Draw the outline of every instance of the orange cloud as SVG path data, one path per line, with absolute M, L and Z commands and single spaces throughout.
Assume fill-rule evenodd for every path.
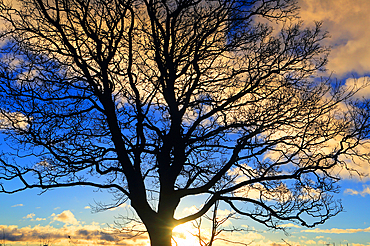
M 148 241 L 147 236 L 142 235 L 132 238 L 133 235 L 128 233 L 118 233 L 114 230 L 104 229 L 100 228 L 97 223 L 90 224 L 92 225 L 65 226 L 61 228 L 56 228 L 52 226 L 42 226 L 38 225 L 33 227 L 19 227 L 15 225 L 0 225 L 0 230 L 4 232 L 4 240 L 9 243 L 30 243 L 39 244 L 40 241 L 47 241 L 52 243 L 52 245 L 59 246 L 70 245 L 71 243 L 74 245 L 116 245 L 129 246 L 133 245 L 142 246 L 147 245 Z
M 299 4 L 301 8 L 300 14 L 303 20 L 308 24 L 314 21 L 323 21 L 324 28 L 329 31 L 330 38 L 326 40 L 326 44 L 332 47 L 332 51 L 329 60 L 328 66 L 329 72 L 334 71 L 338 75 L 345 75 L 346 73 L 355 72 L 362 74 L 366 73 L 370 71 L 370 42 L 368 42 L 370 35 L 368 28 L 370 24 L 370 18 L 367 16 L 370 11 L 370 1 L 366 0 L 356 0 L 355 2 L 351 0 L 328 0 L 324 1 L 308 0 L 299 0 Z
M 108 228 L 101 228 L 99 224 L 94 222 L 89 225 L 87 225 L 77 220 L 74 215 L 70 210 L 66 210 L 57 215 L 53 213 L 50 217 L 51 222 L 59 221 L 65 223 L 63 227 L 57 228 L 50 224 L 46 226 L 37 225 L 33 227 L 29 226 L 20 228 L 16 225 L 0 225 L 0 231 L 4 232 L 4 238 L 5 242 L 23 244 L 28 243 L 37 245 L 41 242 L 47 242 L 55 246 L 74 245 L 116 245 L 129 246 L 133 245 L 142 246 L 147 246 L 149 241 L 146 234 L 141 234 L 137 235 L 129 229 L 125 231 L 120 228 L 118 230 L 110 227 Z M 37 216 L 33 213 L 29 213 L 23 218 L 33 221 L 47 220 L 44 218 L 34 218 Z

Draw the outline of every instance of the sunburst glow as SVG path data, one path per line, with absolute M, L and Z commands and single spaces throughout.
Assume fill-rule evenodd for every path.
M 203 245 L 199 242 L 199 237 L 196 235 L 199 235 L 199 232 L 197 228 L 195 228 L 191 222 L 183 224 L 182 224 L 178 226 L 173 229 L 173 245 L 176 246 L 199 246 Z

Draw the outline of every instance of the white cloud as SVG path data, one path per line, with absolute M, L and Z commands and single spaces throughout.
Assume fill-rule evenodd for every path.
M 31 213 L 22 218 L 26 219 L 30 219 L 30 221 L 44 221 L 47 219 L 43 218 L 35 218 L 34 219 L 35 215 L 34 213 Z
M 120 204 L 119 206 L 108 209 L 112 211 L 119 209 L 124 208 L 130 208 L 130 205 L 125 203 Z M 88 206 L 86 206 L 85 209 L 87 209 L 87 207 L 91 208 Z
M 312 245 L 312 244 L 316 244 L 316 241 L 310 240 L 309 240 L 305 242 L 305 244 Z
M 319 229 L 319 228 L 303 230 L 301 232 L 319 233 L 323 233 L 340 234 L 349 233 L 366 232 L 370 232 L 370 227 L 362 229 L 340 229 L 336 228 L 328 229 Z
M 12 207 L 20 207 L 25 205 L 22 204 L 17 204 L 15 205 L 10 206 Z
M 194 205 L 190 207 L 186 207 L 183 209 L 183 213 L 188 214 L 193 214 L 199 211 L 199 209 Z
M 262 235 L 256 232 L 249 232 L 240 237 L 244 238 L 244 241 L 254 241 L 258 239 L 264 239 L 266 238 Z
M 75 217 L 71 211 L 70 210 L 66 210 L 59 214 L 58 215 L 52 214 L 52 216 L 54 221 L 58 221 L 62 222 L 66 224 L 71 224 L 76 225 L 80 223 Z
M 22 218 L 28 219 L 31 219 L 36 215 L 33 213 L 31 213 L 26 216 Z
M 354 195 L 360 195 L 364 197 L 364 196 L 369 195 L 370 195 L 370 185 L 363 185 L 363 190 L 361 191 L 357 191 L 349 188 L 344 191 L 345 194 Z
M 292 223 L 287 223 L 289 224 L 283 224 L 278 227 L 287 228 L 301 228 L 301 227 L 297 225 Z
M 91 209 L 91 207 L 89 206 L 85 206 L 84 209 Z

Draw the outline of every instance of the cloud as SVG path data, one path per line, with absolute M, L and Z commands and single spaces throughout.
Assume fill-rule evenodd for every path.
M 85 206 L 84 209 L 91 209 L 91 207 L 89 206 Z
M 316 244 L 316 241 L 310 240 L 309 240 L 304 243 L 306 244 L 310 244 L 308 245 L 315 244 Z
M 26 219 L 30 219 L 30 221 L 43 221 L 47 219 L 43 218 L 35 218 L 34 219 L 35 215 L 34 213 L 31 213 L 22 218 Z
M 22 218 L 28 219 L 31 219 L 36 215 L 33 213 L 31 213 L 26 216 Z
M 300 13 L 303 20 L 308 24 L 314 21 L 323 21 L 323 28 L 329 31 L 330 38 L 326 40 L 326 44 L 332 47 L 328 65 L 329 72 L 335 71 L 336 75 L 345 75 L 346 73 L 355 72 L 359 74 L 364 74 L 370 71 L 370 42 L 370 32 L 367 30 L 370 25 L 370 18 L 367 16 L 370 11 L 370 1 L 366 0 L 356 0 L 356 2 L 349 0 L 328 0 L 324 1 L 308 0 L 299 0 L 299 4 L 301 8 Z
M 60 221 L 66 224 L 60 228 L 55 228 L 50 224 L 46 226 L 37 225 L 35 226 L 18 227 L 17 225 L 0 225 L 0 231 L 4 233 L 4 240 L 9 244 L 39 244 L 43 240 L 50 242 L 55 246 L 74 245 L 96 245 L 137 246 L 147 246 L 149 241 L 147 235 L 143 234 L 138 234 L 131 231 L 129 227 L 127 231 L 121 230 L 117 230 L 112 227 L 102 228 L 98 223 L 94 222 L 89 225 L 78 221 L 70 210 L 66 210 L 57 215 L 53 213 L 49 218 L 51 222 L 56 221 Z M 23 217 L 35 221 L 47 220 L 44 218 L 34 218 L 37 216 L 33 213 L 31 213 Z
M 54 246 L 75 245 L 113 245 L 124 246 L 135 245 L 142 246 L 147 245 L 148 239 L 145 235 L 135 236 L 133 240 L 129 240 L 134 235 L 127 233 L 117 233 L 116 231 L 109 229 L 101 229 L 96 222 L 91 224 L 82 226 L 80 225 L 75 226 L 75 225 L 66 226 L 61 228 L 56 228 L 52 226 L 42 226 L 38 225 L 33 227 L 28 226 L 19 228 L 17 225 L 0 225 L 0 231 L 4 231 L 4 238 L 7 243 L 14 243 L 23 244 L 28 243 L 33 244 L 37 244 L 43 239 L 53 242 Z
M 12 207 L 21 207 L 25 205 L 22 204 L 17 204 L 15 205 L 10 206 Z
M 183 213 L 186 214 L 193 214 L 199 211 L 199 209 L 194 205 L 190 206 L 192 207 L 186 207 L 183 209 Z
M 279 227 L 286 228 L 301 228 L 301 227 L 297 225 L 292 223 L 287 223 L 289 224 L 285 224 L 279 225 Z
M 199 232 L 201 237 L 204 242 L 208 242 L 211 237 L 211 231 L 210 224 L 205 220 L 203 220 L 200 228 L 197 228 L 192 222 L 188 222 L 180 225 L 174 228 L 173 233 L 174 238 L 178 246 L 199 245 Z M 216 245 L 233 245 L 238 243 L 236 242 L 242 242 L 246 244 L 253 246 L 260 245 L 258 246 L 267 245 L 271 246 L 269 243 L 265 243 L 262 241 L 266 238 L 259 233 L 252 231 L 237 231 L 229 232 L 225 231 L 221 231 L 216 237 L 215 242 L 220 242 Z M 248 226 L 244 226 L 240 226 L 249 228 Z M 225 229 L 228 227 L 222 227 Z
M 80 223 L 75 217 L 71 211 L 70 210 L 66 210 L 59 214 L 58 215 L 52 214 L 53 220 L 62 222 L 66 224 L 71 224 L 75 225 Z
M 319 229 L 319 228 L 303 230 L 300 232 L 318 233 L 325 233 L 338 234 L 342 234 L 349 233 L 347 234 L 362 232 L 370 232 L 370 227 L 363 229 L 340 229 L 336 228 L 328 229 Z
M 111 211 L 112 211 L 123 208 L 130 208 L 131 206 L 129 204 L 123 203 L 121 204 L 120 205 L 109 209 Z M 87 207 L 91 208 L 88 206 L 87 206 Z
M 352 90 L 360 89 L 353 97 L 353 98 L 358 99 L 366 98 L 370 98 L 370 87 L 369 85 L 370 77 L 364 76 L 366 77 L 354 78 L 348 78 L 345 82 L 345 88 L 349 90 L 354 89 Z
M 0 130 L 5 130 L 12 129 L 10 130 L 17 129 L 26 129 L 27 125 L 28 127 L 28 122 L 26 117 L 22 114 L 18 112 L 6 112 L 5 110 L 1 110 L 0 108 Z
M 36 219 L 34 219 L 35 221 L 45 221 L 46 220 L 46 218 L 36 218 Z M 32 220 L 33 220 L 33 219 Z
M 349 188 L 344 191 L 345 194 L 354 195 L 360 195 L 364 197 L 367 195 L 370 195 L 370 185 L 363 185 L 363 190 L 361 191 L 357 191 Z

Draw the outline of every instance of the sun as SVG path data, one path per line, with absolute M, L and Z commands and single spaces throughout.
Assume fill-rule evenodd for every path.
M 199 233 L 198 229 L 193 226 L 192 222 L 189 222 L 182 224 L 175 227 L 172 231 L 172 246 L 200 246 L 207 245 L 204 243 L 200 243 L 198 237 Z M 200 229 L 203 241 L 205 238 L 203 237 L 209 238 L 209 232 L 205 229 Z M 146 246 L 150 246 L 150 241 L 148 240 Z
M 182 246 L 200 246 L 199 239 L 194 235 L 198 235 L 198 230 L 193 226 L 191 222 L 187 222 L 189 223 L 182 224 L 178 226 L 176 226 L 173 230 L 173 240 L 177 243 L 173 243 L 173 245 Z

